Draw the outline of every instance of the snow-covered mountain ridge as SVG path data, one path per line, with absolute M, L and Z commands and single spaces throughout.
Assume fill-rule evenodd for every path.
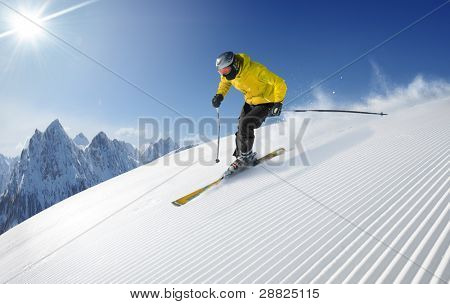
M 89 145 L 89 141 L 83 133 L 80 133 L 74 137 L 73 142 L 78 146 L 83 149 Z
M 0 154 L 0 195 L 2 194 L 5 189 L 10 177 L 11 173 L 16 161 L 17 161 L 17 158 L 10 158 Z
M 449 260 L 448 159 L 450 128 L 448 118 L 450 99 L 405 108 L 386 117 L 366 117 L 342 115 L 302 115 L 297 118 L 312 117 L 311 123 L 303 139 L 310 166 L 292 165 L 290 159 L 299 159 L 298 150 L 287 154 L 278 165 L 266 164 L 248 171 L 209 191 L 183 207 L 173 207 L 171 201 L 217 178 L 227 167 L 226 161 L 207 166 L 196 161 L 204 145 L 167 156 L 118 176 L 69 198 L 22 223 L 0 236 L 0 281 L 11 283 L 242 283 L 404 283 L 419 282 L 448 283 L 450 277 Z M 280 135 L 256 147 L 259 154 L 285 145 L 287 134 L 280 132 L 284 124 L 274 124 L 258 130 L 259 136 L 268 131 Z M 220 159 L 233 152 L 233 139 L 222 138 Z M 194 163 L 178 166 L 172 159 L 194 153 Z
M 140 164 L 137 150 L 130 144 L 121 141 L 109 139 L 105 133 L 101 132 L 95 136 L 90 144 L 86 137 L 81 133 L 73 140 L 69 138 L 59 121 L 55 119 L 44 132 L 36 131 L 17 161 L 4 158 L 0 159 L 0 170 L 5 173 L 0 176 L 0 185 L 4 191 L 0 191 L 0 234 L 10 228 L 62 200 L 106 180 L 138 167 Z M 149 162 L 179 147 L 171 139 L 167 138 L 149 146 L 147 153 L 141 160 Z M 158 149 L 159 153 L 153 153 L 153 149 Z

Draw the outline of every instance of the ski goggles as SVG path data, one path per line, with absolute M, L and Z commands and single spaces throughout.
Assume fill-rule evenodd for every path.
M 231 71 L 231 66 L 228 66 L 224 68 L 218 70 L 219 74 L 224 75 L 226 75 L 230 73 Z

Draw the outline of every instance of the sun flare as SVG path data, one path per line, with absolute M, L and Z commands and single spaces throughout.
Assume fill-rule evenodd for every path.
M 12 29 L 18 37 L 22 40 L 36 40 L 42 33 L 42 29 L 37 25 L 42 25 L 43 22 L 40 17 L 38 13 L 24 13 L 25 17 L 21 15 L 15 15 L 11 18 L 10 23 Z
M 44 16 L 44 12 L 47 8 L 49 1 L 44 2 L 40 7 L 20 7 L 16 9 L 4 3 L 1 3 L 9 9 L 11 14 L 7 22 L 9 29 L 4 32 L 0 32 L 0 39 L 14 36 L 17 37 L 20 42 L 24 42 L 28 41 L 33 43 L 44 35 L 47 30 L 45 26 L 48 26 L 49 21 L 80 9 L 95 3 L 100 0 L 89 0 Z

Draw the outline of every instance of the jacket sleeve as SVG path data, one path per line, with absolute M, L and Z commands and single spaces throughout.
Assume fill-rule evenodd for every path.
M 260 73 L 259 77 L 262 81 L 271 85 L 274 87 L 274 98 L 273 102 L 281 102 L 284 100 L 287 90 L 287 86 L 284 79 L 275 74 L 267 69 L 268 68 L 263 68 Z
M 224 96 L 227 94 L 231 86 L 231 81 L 228 81 L 225 77 L 221 77 L 221 80 L 219 84 L 218 89 L 216 93 L 216 94 L 220 94 Z

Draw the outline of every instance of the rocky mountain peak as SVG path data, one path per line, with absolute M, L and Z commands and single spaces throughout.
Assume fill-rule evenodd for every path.
M 81 133 L 76 136 L 74 140 L 70 139 L 59 120 L 55 119 L 43 133 L 37 129 L 20 155 L 20 160 L 9 166 L 4 166 L 1 170 L 8 173 L 0 178 L 0 230 L 0 234 L 19 223 L 62 200 L 106 180 L 136 168 L 139 164 L 137 150 L 130 144 L 116 139 L 112 140 L 103 132 L 98 133 L 89 145 L 87 138 Z M 160 139 L 160 140 L 149 148 L 148 157 L 152 160 L 174 150 L 178 147 L 171 138 Z M 82 148 L 76 143 L 88 144 Z M 0 158 L 0 165 L 6 162 Z
M 89 141 L 83 133 L 80 133 L 74 137 L 73 141 L 76 145 L 81 147 L 85 147 L 89 145 Z

